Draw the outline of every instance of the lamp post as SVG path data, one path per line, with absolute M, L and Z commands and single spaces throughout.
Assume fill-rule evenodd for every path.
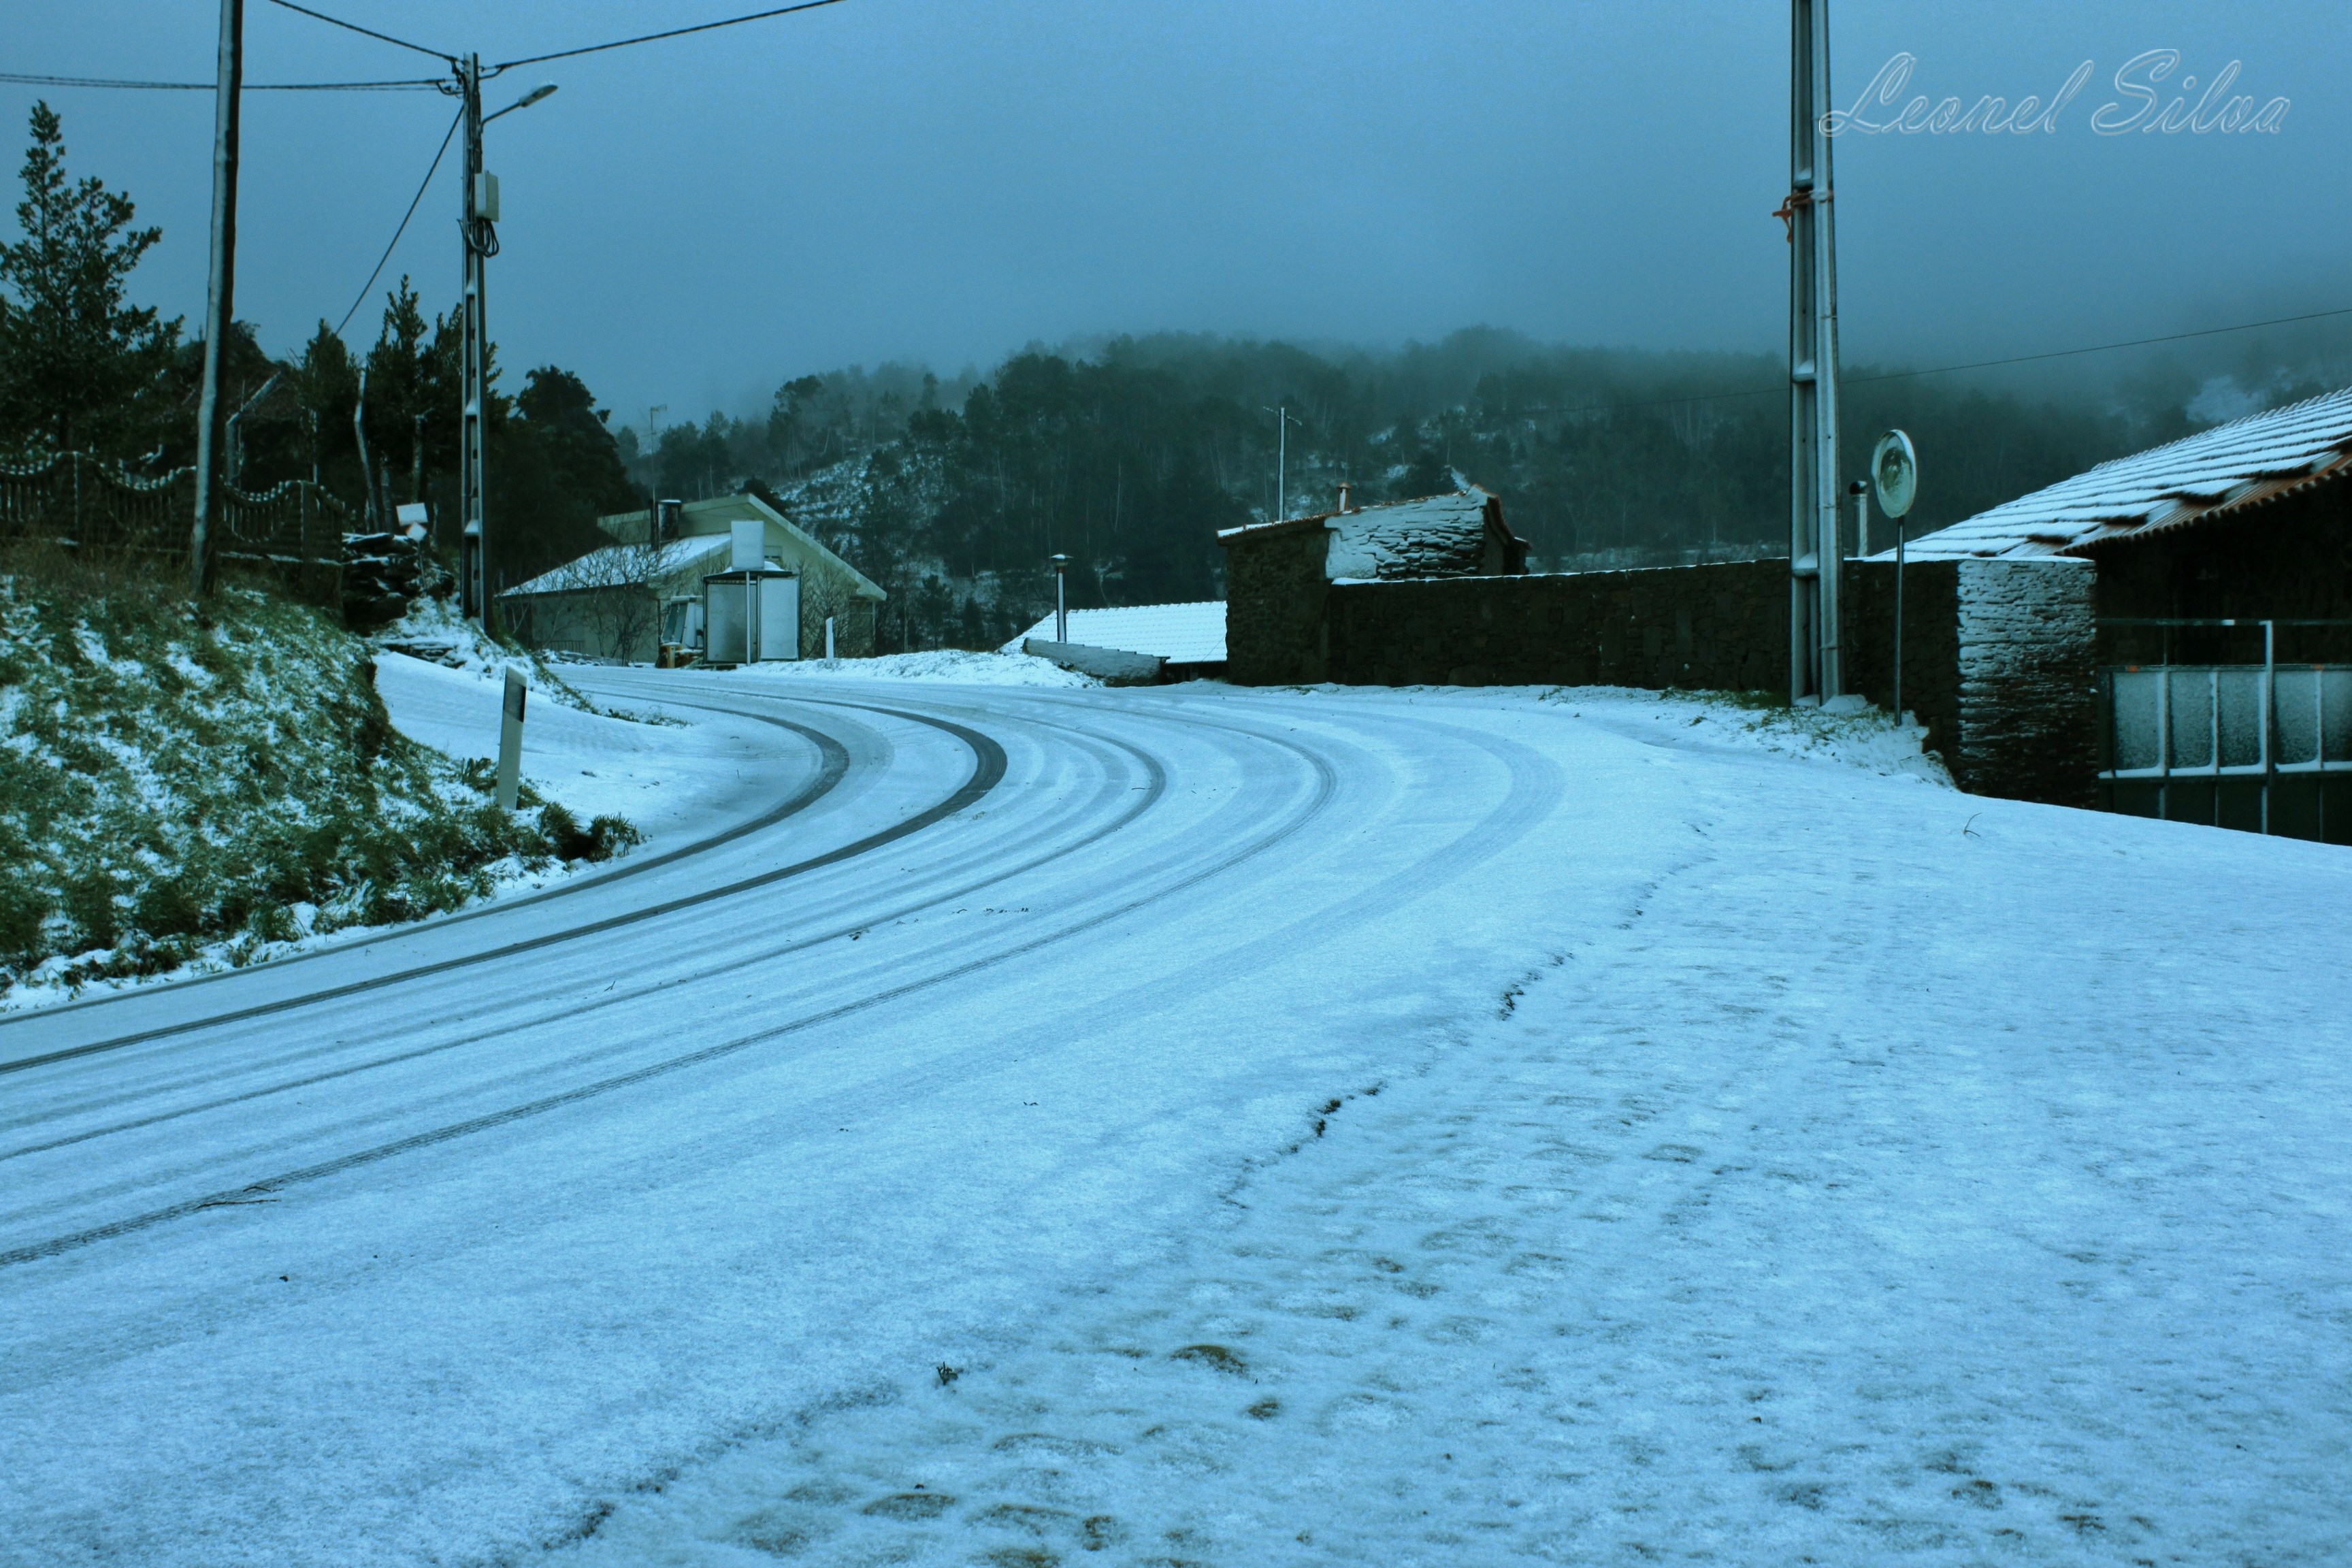
M 499 191 L 497 179 L 483 167 L 483 128 L 491 121 L 544 100 L 557 89 L 555 83 L 542 84 L 519 100 L 487 117 L 481 113 L 482 66 L 477 53 L 460 64 L 456 91 L 464 99 L 465 151 L 462 175 L 461 234 L 464 254 L 460 472 L 461 561 L 460 585 L 464 614 L 488 630 L 495 622 L 486 527 L 486 416 L 488 395 L 488 347 L 485 294 L 487 259 L 498 252 Z
M 1056 642 L 1067 643 L 1066 626 L 1066 574 L 1069 558 L 1066 554 L 1056 553 L 1049 558 L 1056 574 Z

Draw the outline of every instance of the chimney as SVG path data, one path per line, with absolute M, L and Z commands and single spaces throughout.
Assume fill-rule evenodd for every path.
M 1341 514 L 1347 514 L 1350 509 L 1349 501 L 1351 487 L 1350 481 L 1341 480 L 1339 485 L 1339 494 L 1338 511 Z

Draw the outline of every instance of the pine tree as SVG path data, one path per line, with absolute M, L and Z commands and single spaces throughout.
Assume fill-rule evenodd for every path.
M 85 449 L 125 458 L 140 435 L 138 402 L 169 367 L 183 324 L 161 321 L 156 310 L 125 304 L 126 280 L 162 234 L 157 226 L 133 230 L 134 204 L 93 176 L 75 182 L 68 175 L 60 118 L 46 102 L 37 102 L 30 114 L 32 142 L 21 172 L 26 195 L 16 210 L 24 238 L 0 248 L 0 445 L 31 451 Z

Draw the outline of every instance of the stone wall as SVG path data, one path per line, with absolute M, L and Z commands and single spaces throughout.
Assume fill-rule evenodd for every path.
M 1228 635 L 1236 684 L 1323 680 L 1366 685 L 1594 685 L 1786 693 L 1789 689 L 1790 581 L 1785 559 L 1623 572 L 1323 584 L 1315 556 L 1297 535 L 1277 535 L 1233 554 Z M 2084 562 L 2049 559 L 1910 563 L 1905 583 L 1904 705 L 1928 729 L 1927 742 L 1969 790 L 2073 805 L 2090 802 L 2095 776 L 2094 569 Z M 1843 577 L 1848 687 L 1883 707 L 1892 704 L 1895 571 L 1890 562 L 1847 562 Z
M 1321 681 L 1327 678 L 1326 601 L 1330 586 L 1325 575 L 1328 534 L 1320 517 L 1255 528 L 1227 537 L 1227 679 L 1241 685 L 1275 685 Z
M 1958 563 L 1958 755 L 1946 754 L 1958 783 L 1973 791 L 2087 807 L 2095 800 L 2097 763 L 2095 567 L 2088 562 L 2060 557 L 2011 561 L 1964 560 Z
M 1787 688 L 1789 581 L 1786 562 L 1762 561 L 1606 574 L 1552 574 L 1334 584 L 1329 588 L 1327 633 L 1328 679 L 1350 684 L 1585 684 L 1783 690 Z

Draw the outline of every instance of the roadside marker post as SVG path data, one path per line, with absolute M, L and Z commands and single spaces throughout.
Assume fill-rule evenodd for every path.
M 518 805 L 522 731 L 528 687 L 523 676 L 511 665 L 506 668 L 499 747 L 496 782 L 496 802 L 501 809 L 511 812 Z

